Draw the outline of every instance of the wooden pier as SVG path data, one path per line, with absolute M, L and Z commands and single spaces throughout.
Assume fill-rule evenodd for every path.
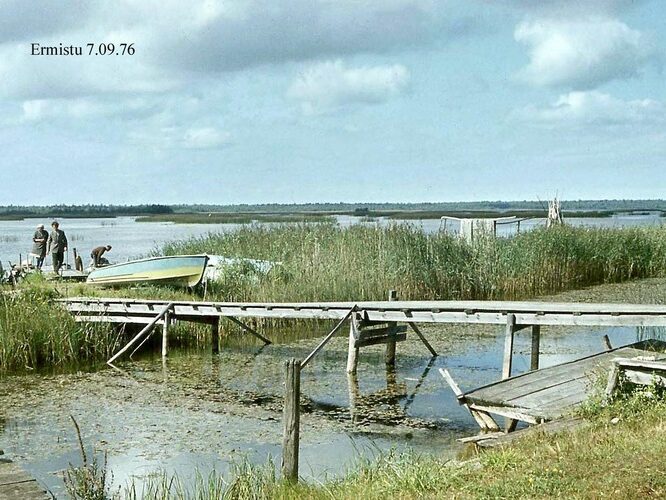
M 145 342 L 158 325 L 162 325 L 162 356 L 167 357 L 168 326 L 177 321 L 197 322 L 211 325 L 214 353 L 218 346 L 219 324 L 224 319 L 230 320 L 268 345 L 271 340 L 241 321 L 246 318 L 310 320 L 336 320 L 335 326 L 303 360 L 291 359 L 286 361 L 284 371 L 286 391 L 283 420 L 282 475 L 291 480 L 298 481 L 300 417 L 300 386 L 301 374 L 308 364 L 342 328 L 345 323 L 349 323 L 347 371 L 352 389 L 361 347 L 369 345 L 386 344 L 386 366 L 395 364 L 396 343 L 406 340 L 408 332 L 414 333 L 433 357 L 438 355 L 418 326 L 424 324 L 454 323 L 504 325 L 505 333 L 502 379 L 511 378 L 515 333 L 529 327 L 531 336 L 531 373 L 510 379 L 514 389 L 527 380 L 527 386 L 540 380 L 543 386 L 533 385 L 523 396 L 519 390 L 514 396 L 481 398 L 483 391 L 492 392 L 490 387 L 463 394 L 448 373 L 444 371 L 462 403 L 470 407 L 474 418 L 485 431 L 500 431 L 491 414 L 507 416 L 507 431 L 513 431 L 519 420 L 534 423 L 555 418 L 560 409 L 580 402 L 587 382 L 586 363 L 604 363 L 624 354 L 634 358 L 643 347 L 635 346 L 601 354 L 593 362 L 586 358 L 565 368 L 539 370 L 540 338 L 542 326 L 666 326 L 666 305 L 565 303 L 501 301 L 399 301 L 392 290 L 387 301 L 356 302 L 251 303 L 147 300 L 114 298 L 68 298 L 60 301 L 77 321 L 142 324 L 142 330 L 110 359 L 110 364 L 136 344 L 135 351 Z M 553 382 L 558 377 L 562 378 L 561 383 Z M 531 407 L 530 396 L 535 400 Z
M 270 340 L 241 321 L 245 318 L 259 318 L 313 320 L 350 320 L 349 349 L 347 372 L 355 373 L 360 346 L 387 343 L 387 362 L 395 359 L 395 344 L 406 339 L 407 333 L 404 328 L 396 327 L 395 323 L 403 323 L 421 340 L 432 356 L 437 354 L 419 329 L 418 324 L 456 323 L 505 325 L 505 337 L 502 376 L 507 379 L 512 373 L 514 334 L 529 327 L 531 335 L 531 370 L 539 367 L 541 329 L 545 326 L 666 326 L 666 305 L 610 304 L 507 301 L 404 301 L 394 300 L 367 302 L 246 303 L 189 301 L 169 301 L 111 298 L 82 298 L 61 299 L 62 304 L 75 316 L 77 321 L 145 324 L 147 333 L 159 324 L 163 326 L 164 355 L 166 352 L 166 337 L 169 324 L 178 321 L 198 322 L 212 325 L 212 336 L 216 337 L 220 320 L 225 318 L 239 325 L 248 333 L 256 336 L 266 343 Z
M 556 420 L 568 415 L 578 406 L 588 400 L 590 396 L 606 382 L 613 367 L 619 365 L 645 365 L 645 361 L 641 362 L 631 360 L 666 360 L 666 341 L 647 340 L 630 345 L 610 350 L 573 361 L 529 372 L 465 392 L 461 391 L 446 370 L 439 370 L 455 392 L 460 404 L 466 406 L 484 431 L 497 431 L 499 427 L 491 415 L 509 418 L 514 426 L 517 421 L 535 424 Z M 646 373 L 648 381 L 652 374 Z M 660 363 L 663 372 L 666 366 Z
M 0 460 L 0 500 L 39 500 L 52 498 L 39 484 L 36 480 L 29 475 L 18 465 L 8 460 Z

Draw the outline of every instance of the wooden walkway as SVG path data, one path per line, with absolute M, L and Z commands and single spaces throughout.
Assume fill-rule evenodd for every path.
M 37 482 L 37 481 L 26 473 L 23 469 L 13 462 L 7 461 L 0 461 L 0 500 L 39 500 L 52 498 Z
M 531 370 L 538 369 L 540 352 L 540 331 L 542 326 L 552 325 L 575 326 L 666 326 L 666 305 L 497 301 L 405 301 L 270 303 L 252 303 L 146 300 L 118 298 L 99 298 L 79 297 L 59 300 L 78 321 L 93 322 L 133 323 L 147 325 L 140 333 L 110 359 L 111 363 L 141 339 L 146 337 L 158 325 L 163 325 L 163 345 L 162 354 L 166 357 L 168 325 L 176 321 L 188 321 L 212 325 L 213 345 L 216 349 L 220 320 L 226 318 L 266 343 L 271 343 L 268 339 L 241 321 L 246 318 L 300 319 L 349 321 L 350 327 L 347 372 L 356 373 L 359 346 L 383 343 L 387 346 L 387 360 L 395 360 L 395 344 L 406 339 L 406 331 L 394 328 L 396 323 L 406 323 L 434 357 L 437 355 L 417 325 L 443 323 L 489 324 L 505 325 L 505 336 L 502 378 L 511 376 L 515 334 L 525 328 L 531 328 Z M 338 325 L 312 355 L 325 344 L 338 329 Z
M 459 402 L 468 407 L 479 423 L 479 415 L 483 416 L 479 426 L 492 414 L 532 424 L 546 422 L 563 417 L 589 398 L 595 389 L 603 390 L 600 380 L 605 383 L 615 360 L 638 358 L 666 359 L 666 342 L 652 340 L 648 340 L 569 362 L 533 371 L 490 384 L 458 395 Z
M 320 319 L 341 320 L 354 307 L 364 320 L 382 322 L 507 324 L 507 314 L 514 314 L 516 325 L 628 326 L 666 326 L 666 305 L 567 303 L 500 301 L 401 301 L 345 302 L 265 303 L 238 303 L 194 301 L 169 301 L 114 298 L 92 298 L 80 297 L 60 300 L 81 321 L 141 322 L 148 323 L 167 305 L 173 304 L 173 318 L 189 321 L 209 322 L 218 317 L 297 319 Z

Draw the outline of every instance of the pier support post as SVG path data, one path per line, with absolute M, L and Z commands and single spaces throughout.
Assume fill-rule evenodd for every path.
M 219 318 L 215 318 L 211 324 L 211 330 L 212 354 L 219 354 L 219 328 L 220 322 Z
M 350 321 L 349 344 L 348 348 L 347 373 L 354 374 L 357 372 L 358 359 L 359 349 L 355 346 L 356 338 L 358 334 L 358 322 L 357 313 L 353 313 L 350 317 Z
M 531 330 L 531 351 L 530 370 L 535 370 L 539 369 L 540 345 L 540 325 L 532 325 Z
M 168 328 L 170 319 L 170 315 L 168 311 L 164 315 L 163 321 L 164 321 L 163 325 L 162 334 L 162 358 L 167 358 L 168 338 Z
M 386 345 L 385 361 L 386 365 L 391 366 L 395 366 L 396 346 L 396 341 L 389 341 Z M 393 301 L 397 300 L 397 290 L 389 290 L 388 295 L 388 300 Z
M 298 481 L 299 455 L 300 413 L 300 380 L 301 362 L 293 358 L 285 362 L 285 396 L 283 418 L 283 431 L 282 464 L 281 468 L 283 478 L 290 481 Z
M 511 377 L 513 350 L 514 340 L 514 336 L 516 329 L 515 320 L 515 316 L 512 312 L 507 315 L 507 320 L 505 332 L 505 338 L 504 353 L 502 371 L 502 380 Z

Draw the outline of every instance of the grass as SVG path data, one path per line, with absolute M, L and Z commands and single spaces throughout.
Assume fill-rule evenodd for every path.
M 330 216 L 323 214 L 300 214 L 296 213 L 290 214 L 243 213 L 178 213 L 176 214 L 166 214 L 142 216 L 135 218 L 136 222 L 170 222 L 178 224 L 251 224 L 256 222 L 267 223 L 288 223 L 319 222 L 330 220 Z
M 89 362 L 110 356 L 118 341 L 118 334 L 106 325 L 76 323 L 71 315 L 52 301 L 57 297 L 56 290 L 44 283 L 34 281 L 20 288 L 18 293 L 8 293 L 0 294 L 0 372 L 19 371 L 47 366 L 61 366 Z
M 316 224 L 284 225 L 276 227 L 250 226 L 231 233 L 214 234 L 166 244 L 160 252 L 167 255 L 204 253 L 269 260 L 282 263 L 266 275 L 233 267 L 210 289 L 211 295 L 225 300 L 250 301 L 376 300 L 385 298 L 388 289 L 397 289 L 402 299 L 515 299 L 532 297 L 603 283 L 614 283 L 642 277 L 661 277 L 666 275 L 666 227 L 621 229 L 560 227 L 549 229 L 536 229 L 511 238 L 481 237 L 471 245 L 453 236 L 442 233 L 427 234 L 409 225 L 339 227 L 334 224 Z

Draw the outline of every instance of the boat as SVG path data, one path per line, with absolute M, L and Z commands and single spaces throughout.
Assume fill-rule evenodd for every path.
M 157 284 L 166 284 L 193 287 L 197 286 L 203 279 L 208 261 L 208 255 L 177 255 L 142 259 L 96 268 L 90 272 L 86 280 L 87 284 L 113 286 L 144 283 Z

